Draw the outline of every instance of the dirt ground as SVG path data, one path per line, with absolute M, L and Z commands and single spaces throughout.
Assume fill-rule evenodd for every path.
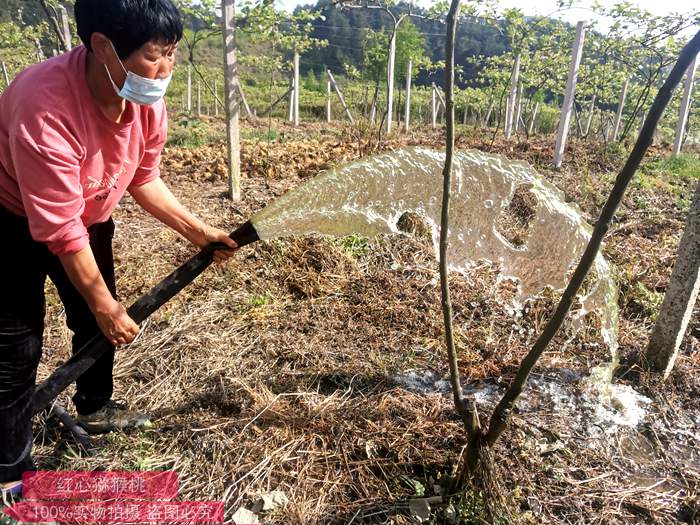
M 604 255 L 615 265 L 620 288 L 620 365 L 615 380 L 620 395 L 593 400 L 585 379 L 591 369 L 609 359 L 591 314 L 584 330 L 563 329 L 536 368 L 510 425 L 491 453 L 488 491 L 476 487 L 448 506 L 439 502 L 441 484 L 464 448 L 465 436 L 444 382 L 449 370 L 443 345 L 438 272 L 430 241 L 420 227 L 403 235 L 337 239 L 302 238 L 258 243 L 241 249 L 229 264 L 212 268 L 143 324 L 138 340 L 118 355 L 115 396 L 154 416 L 155 428 L 137 434 L 99 436 L 92 456 L 77 448 L 55 422 L 38 421 L 35 455 L 41 469 L 177 469 L 182 499 L 224 500 L 228 521 L 241 506 L 258 512 L 260 495 L 283 491 L 287 504 L 258 514 L 264 524 L 415 523 L 421 498 L 433 498 L 429 523 L 691 523 L 700 519 L 700 341 L 688 331 L 672 376 L 664 383 L 640 371 L 633 358 L 643 350 L 671 270 L 693 180 L 659 173 L 635 180 L 607 238 Z M 323 169 L 373 152 L 374 144 L 354 128 L 308 125 L 296 131 L 278 122 L 275 142 L 245 140 L 242 153 L 242 201 L 233 203 L 226 198 L 224 144 L 165 150 L 162 176 L 182 202 L 210 223 L 230 230 L 278 196 Z M 484 262 L 467 275 L 451 276 L 459 361 L 468 393 L 474 393 L 484 421 L 557 302 L 557 293 L 547 291 L 517 314 L 512 311 L 513 284 L 497 281 L 498 268 Z M 593 221 L 626 154 L 617 147 L 573 142 L 562 171 L 550 170 L 552 137 L 506 143 L 488 133 L 461 127 L 457 141 L 458 148 L 476 148 L 531 162 Z M 127 197 L 116 213 L 115 253 L 119 296 L 128 305 L 195 252 L 191 246 L 144 213 Z M 60 302 L 50 293 L 42 377 L 69 355 L 70 333 L 63 323 Z M 387 140 L 382 150 L 418 143 L 440 148 L 441 133 L 424 131 Z M 641 417 L 616 404 L 626 394 L 645 410 Z M 654 148 L 647 160 L 668 154 L 663 148 Z M 698 326 L 698 310 L 690 326 Z

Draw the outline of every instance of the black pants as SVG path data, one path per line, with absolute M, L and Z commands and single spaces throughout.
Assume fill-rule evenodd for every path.
M 99 331 L 95 318 L 82 297 L 69 280 L 58 258 L 50 253 L 45 244 L 36 242 L 31 237 L 26 219 L 15 215 L 0 207 L 0 241 L 2 248 L 0 259 L 0 482 L 21 479 L 23 472 L 34 468 L 31 458 L 32 434 L 31 419 L 37 367 L 41 357 L 45 307 L 44 286 L 47 275 L 54 284 L 65 309 L 68 327 L 73 333 L 72 345 L 74 353 Z M 77 380 L 73 401 L 79 414 L 89 414 L 103 407 L 112 395 L 112 371 L 115 349 L 111 349 Z M 111 293 L 116 297 L 112 245 L 114 224 L 111 220 L 89 227 L 90 244 L 101 273 Z

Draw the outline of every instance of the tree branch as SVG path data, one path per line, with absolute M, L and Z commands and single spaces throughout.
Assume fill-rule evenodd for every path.
M 463 396 L 453 333 L 452 312 L 449 284 L 448 245 L 450 199 L 453 159 L 455 138 L 454 113 L 454 54 L 457 19 L 457 11 L 461 0 L 452 0 L 447 18 L 447 38 L 446 49 L 445 82 L 446 149 L 443 173 L 443 185 L 439 253 L 439 264 L 441 288 L 442 309 L 445 328 L 445 338 L 449 364 L 453 398 L 456 408 L 461 417 L 470 442 L 470 449 L 476 450 L 477 456 L 470 456 L 468 461 L 469 471 L 477 459 L 480 446 L 480 430 L 477 413 L 473 402 L 469 406 Z

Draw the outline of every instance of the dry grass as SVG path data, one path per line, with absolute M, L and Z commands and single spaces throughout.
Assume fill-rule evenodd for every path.
M 291 524 L 362 523 L 410 523 L 409 498 L 416 497 L 419 481 L 428 497 L 451 468 L 466 442 L 448 395 L 409 391 L 396 377 L 404 372 L 431 370 L 438 379 L 447 373 L 442 337 L 437 266 L 425 234 L 414 224 L 410 234 L 366 240 L 294 239 L 257 244 L 241 250 L 230 264 L 211 269 L 144 324 L 138 340 L 118 355 L 115 395 L 155 415 L 156 429 L 137 434 L 100 436 L 98 453 L 91 456 L 72 450 L 53 424 L 39 423 L 36 454 L 41 467 L 80 469 L 174 469 L 179 472 L 182 498 L 225 500 L 227 518 L 242 505 L 251 508 L 258 495 L 278 488 L 290 498 L 287 506 L 264 516 L 265 522 Z M 497 482 L 497 493 L 468 492 L 458 504 L 461 522 L 582 523 L 689 523 L 697 513 L 700 464 L 698 456 L 699 342 L 688 339 L 671 381 L 659 386 L 630 366 L 619 381 L 636 384 L 655 401 L 648 418 L 637 430 L 621 428 L 609 434 L 590 431 L 589 414 L 564 412 L 535 384 L 492 456 L 489 488 Z M 324 134 L 316 127 L 299 132 L 288 131 L 286 143 L 244 143 L 243 201 L 227 202 L 222 174 L 223 145 L 167 151 L 163 178 L 188 206 L 211 223 L 230 229 L 305 177 L 340 160 L 355 158 L 373 149 L 361 136 L 339 141 L 346 128 Z M 466 276 L 454 275 L 452 282 L 460 366 L 468 380 L 500 392 L 555 306 L 557 297 L 550 293 L 531 303 L 520 318 L 508 308 L 515 289 L 510 282 L 497 283 L 498 269 L 486 263 Z M 683 219 L 679 210 L 670 210 L 662 195 L 635 187 L 608 242 L 605 253 L 619 266 L 624 293 L 642 283 L 649 289 L 664 289 Z M 119 290 L 124 303 L 130 303 L 193 252 L 189 246 L 126 200 L 114 216 L 119 226 L 115 246 Z M 527 144 L 490 143 L 490 136 L 459 137 L 458 147 L 481 147 L 532 161 L 591 216 L 604 197 L 617 162 L 600 160 L 597 150 L 575 143 L 575 161 L 562 173 L 544 169 L 551 156 L 550 140 L 536 139 Z M 536 378 L 575 392 L 581 384 L 571 380 L 607 358 L 592 315 L 585 330 L 561 332 L 538 368 Z M 643 350 L 650 321 L 629 293 L 622 294 L 621 345 L 623 357 Z M 52 295 L 47 318 L 47 349 L 40 371 L 44 375 L 68 353 L 70 335 L 61 322 L 61 305 Z M 416 134 L 387 142 L 387 149 L 405 143 L 439 145 L 439 134 Z M 656 198 L 648 213 L 635 210 L 635 197 Z M 480 404 L 484 413 L 495 400 L 487 396 Z M 440 508 L 434 522 L 443 520 Z

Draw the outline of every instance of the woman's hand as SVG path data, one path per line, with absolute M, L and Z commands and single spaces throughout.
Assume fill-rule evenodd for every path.
M 131 343 L 139 332 L 139 327 L 131 318 L 124 307 L 116 300 L 110 298 L 93 307 L 93 312 L 98 325 L 101 331 L 114 347 L 125 344 Z
M 231 239 L 225 231 L 205 225 L 201 228 L 201 233 L 193 241 L 198 247 L 203 248 L 212 243 L 222 243 L 231 248 L 215 250 L 213 254 L 213 258 L 216 263 L 220 263 L 230 258 L 239 247 L 236 242 Z
M 125 308 L 113 298 L 102 277 L 91 249 L 89 244 L 79 251 L 67 253 L 59 256 L 62 265 L 71 282 L 83 297 L 94 315 L 100 330 L 114 347 L 132 342 L 139 331 L 139 327 L 128 314 Z

